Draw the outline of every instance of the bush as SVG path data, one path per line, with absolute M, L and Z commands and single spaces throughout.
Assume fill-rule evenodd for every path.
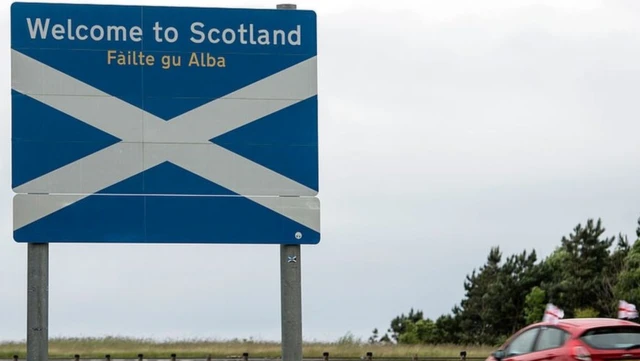
M 580 308 L 575 310 L 574 313 L 574 317 L 577 318 L 594 318 L 599 317 L 599 312 L 593 308 L 591 307 L 586 307 L 584 308 Z

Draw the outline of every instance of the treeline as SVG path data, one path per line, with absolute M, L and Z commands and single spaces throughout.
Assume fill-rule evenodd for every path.
M 630 242 L 628 236 L 620 234 L 609 238 L 604 236 L 605 230 L 600 219 L 596 221 L 589 219 L 585 225 L 578 224 L 569 235 L 562 238 L 561 243 L 552 254 L 540 261 L 534 250 L 504 257 L 499 247 L 492 247 L 484 265 L 468 274 L 464 282 L 465 295 L 462 301 L 453 307 L 451 314 L 443 315 L 434 320 L 423 317 L 423 311 L 412 310 L 393 319 L 388 330 L 382 336 L 376 328 L 368 342 L 394 342 L 406 344 L 419 344 L 498 345 L 517 330 L 527 325 L 541 320 L 547 303 L 553 303 L 564 310 L 565 318 L 580 317 L 617 317 L 618 300 L 622 299 L 640 306 L 640 218 L 634 241 Z

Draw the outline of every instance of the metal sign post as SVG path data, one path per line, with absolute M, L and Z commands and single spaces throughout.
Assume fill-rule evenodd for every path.
M 281 305 L 282 361 L 298 361 L 302 360 L 302 319 L 301 296 L 301 268 L 300 245 L 281 245 L 280 255 L 281 263 Z
M 302 334 L 301 276 L 301 246 L 298 244 L 280 246 L 281 278 L 281 335 L 282 361 L 299 361 L 303 359 Z M 279 4 L 276 8 L 284 10 L 294 10 L 298 8 L 295 4 Z M 302 237 L 302 234 L 297 234 L 296 238 Z
M 49 297 L 48 293 L 49 253 L 49 245 L 46 243 L 41 244 L 34 243 L 28 244 L 27 287 L 28 291 L 27 298 L 27 361 L 44 361 L 48 360 L 48 305 Z

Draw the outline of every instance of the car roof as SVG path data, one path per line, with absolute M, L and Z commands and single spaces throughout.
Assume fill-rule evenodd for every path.
M 640 327 L 640 324 L 634 322 L 621 319 L 611 318 L 570 318 L 566 319 L 561 319 L 554 323 L 552 322 L 540 322 L 528 325 L 509 337 L 505 344 L 509 343 L 514 337 L 528 330 L 538 327 L 548 326 L 561 328 L 573 335 L 579 335 L 590 329 L 602 327 L 623 326 Z
M 564 325 L 570 328 L 587 329 L 599 327 L 618 326 L 633 326 L 640 327 L 640 324 L 630 321 L 621 319 L 611 318 L 570 318 L 568 319 L 560 319 L 555 325 L 561 326 Z M 549 322 L 540 322 L 531 326 L 536 326 L 553 325 L 553 323 Z

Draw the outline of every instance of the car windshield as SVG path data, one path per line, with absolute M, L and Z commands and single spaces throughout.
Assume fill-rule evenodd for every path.
M 640 345 L 640 327 L 622 326 L 617 326 L 615 327 L 608 327 L 596 328 L 586 331 L 581 337 L 582 340 L 590 346 L 597 349 L 624 349 L 636 345 Z

